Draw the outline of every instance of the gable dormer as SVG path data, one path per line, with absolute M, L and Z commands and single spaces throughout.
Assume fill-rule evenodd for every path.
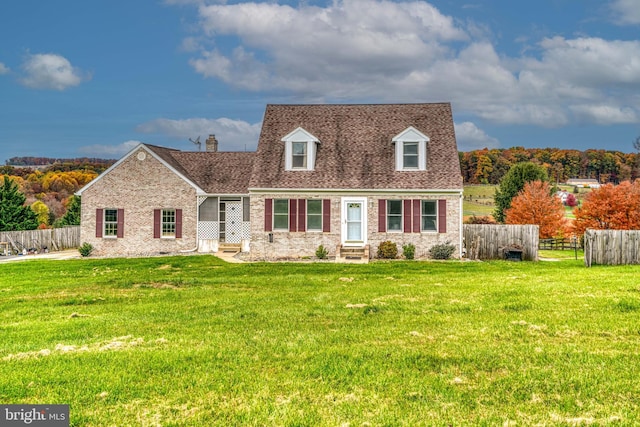
M 285 170 L 290 171 L 311 171 L 315 169 L 315 162 L 318 140 L 315 136 L 305 130 L 301 127 L 299 127 L 281 139 L 285 144 Z
M 393 138 L 392 141 L 395 145 L 395 169 L 398 171 L 421 171 L 426 170 L 427 156 L 427 144 L 430 138 L 411 126 Z

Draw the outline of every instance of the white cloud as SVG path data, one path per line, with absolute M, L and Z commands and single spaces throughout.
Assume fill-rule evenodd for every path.
M 28 56 L 22 65 L 24 76 L 21 80 L 22 84 L 28 87 L 38 89 L 43 89 L 64 90 L 70 87 L 79 85 L 82 81 L 91 78 L 80 70 L 72 66 L 70 62 L 62 56 L 55 54 L 34 54 Z
M 640 3 L 636 0 L 615 0 L 611 3 L 611 7 L 614 13 L 616 22 L 621 25 L 633 25 L 640 24 Z
M 10 69 L 2 63 L 0 61 L 0 75 L 9 73 Z
M 342 99 L 387 102 L 452 101 L 460 113 L 477 116 L 487 122 L 503 124 L 530 124 L 552 128 L 592 119 L 603 124 L 629 123 L 640 115 L 640 41 L 607 40 L 595 37 L 547 37 L 515 57 L 500 53 L 488 39 L 489 29 L 476 22 L 465 23 L 445 15 L 426 1 L 393 2 L 385 0 L 335 0 L 326 6 L 313 6 L 303 2 L 297 7 L 273 3 L 244 2 L 235 4 L 199 5 L 200 33 L 197 38 L 185 40 L 184 47 L 200 52 L 189 61 L 197 73 L 245 90 L 289 93 L 298 98 L 330 100 Z M 640 6 L 624 0 L 618 0 L 612 5 L 632 15 Z
M 220 151 L 252 151 L 256 149 L 261 126 L 261 123 L 253 124 L 243 121 L 224 118 L 213 119 L 201 118 L 194 118 L 179 120 L 160 118 L 139 125 L 135 130 L 145 133 L 156 133 L 182 139 L 186 142 L 189 138 L 194 139 L 199 138 L 202 144 L 209 134 L 215 134 L 219 144 Z
M 142 142 L 135 140 L 129 140 L 117 145 L 99 145 L 99 144 L 81 147 L 79 149 L 80 152 L 87 156 L 102 158 L 120 158 Z
M 495 138 L 491 137 L 473 123 L 466 121 L 468 122 L 455 123 L 455 127 L 456 139 L 458 143 L 458 151 L 468 151 L 485 148 L 497 148 L 499 145 L 499 141 Z

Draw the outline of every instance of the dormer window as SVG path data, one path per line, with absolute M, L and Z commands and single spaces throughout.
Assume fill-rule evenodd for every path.
M 285 144 L 285 170 L 292 171 L 303 170 L 314 171 L 317 146 L 319 140 L 313 135 L 300 127 L 281 139 Z
M 392 140 L 395 145 L 395 162 L 396 170 L 401 171 L 407 171 L 426 170 L 427 156 L 427 142 L 429 142 L 429 138 L 413 127 L 409 127 L 404 131 L 393 138 Z

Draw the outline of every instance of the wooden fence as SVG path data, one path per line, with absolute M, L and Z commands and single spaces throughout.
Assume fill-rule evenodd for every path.
M 584 240 L 584 261 L 586 266 L 589 267 L 593 264 L 610 265 L 633 264 L 640 264 L 640 230 L 599 230 L 589 229 L 585 231 Z
M 536 225 L 507 225 L 485 224 L 463 224 L 463 235 L 465 246 L 467 259 L 505 259 L 505 252 L 511 249 L 521 249 L 522 260 L 538 261 L 539 227 Z
M 23 250 L 41 252 L 46 251 L 57 251 L 65 249 L 76 248 L 80 246 L 80 225 L 60 228 L 22 231 L 0 232 L 0 242 L 6 242 L 9 251 L 13 253 L 22 253 Z M 5 245 L 1 245 L 0 248 L 3 249 Z
M 573 237 L 568 238 L 559 238 L 539 239 L 539 250 L 574 250 L 578 248 L 580 244 L 579 239 Z

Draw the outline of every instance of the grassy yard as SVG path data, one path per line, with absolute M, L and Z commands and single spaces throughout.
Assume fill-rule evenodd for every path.
M 278 426 L 481 425 L 640 425 L 640 266 L 584 268 L 581 260 L 542 261 L 537 263 L 499 262 L 374 262 L 365 266 L 327 263 L 226 264 L 209 255 L 137 259 L 91 259 L 60 261 L 28 261 L 0 265 L 0 403 L 69 403 L 73 426 L 185 426 L 274 425 Z
M 465 185 L 463 195 L 463 216 L 468 217 L 474 215 L 479 217 L 492 215 L 495 209 L 494 197 L 497 186 L 493 185 Z

